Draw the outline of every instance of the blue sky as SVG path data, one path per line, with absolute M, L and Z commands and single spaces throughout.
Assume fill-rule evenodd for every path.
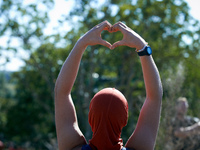
M 51 12 L 50 10 L 51 23 L 50 23 L 48 28 L 44 31 L 45 33 L 46 34 L 51 33 L 52 35 L 52 28 L 57 26 L 58 24 L 57 19 L 61 17 L 62 13 L 63 14 L 69 13 L 66 11 L 69 10 L 70 6 L 72 6 L 74 1 L 72 0 L 55 0 L 55 6 L 53 10 Z M 19 70 L 20 67 L 24 65 L 24 62 L 17 58 L 14 54 L 10 54 L 11 58 L 12 57 L 11 61 L 2 67 L 1 64 L 6 60 L 2 59 L 0 61 L 0 70 L 4 70 L 5 69 L 7 71 L 15 71 Z M 200 4 L 200 0 L 185 0 L 188 4 L 190 8 L 190 9 L 189 13 L 196 19 L 200 21 L 200 7 L 199 9 Z M 18 54 L 18 56 L 24 56 L 29 57 L 27 56 L 26 56 L 25 52 L 21 51 Z M 68 28 L 62 28 L 61 30 L 65 29 L 65 31 L 70 29 Z M 68 6 L 68 8 L 65 7 Z M 1 45 L 1 41 L 0 43 Z

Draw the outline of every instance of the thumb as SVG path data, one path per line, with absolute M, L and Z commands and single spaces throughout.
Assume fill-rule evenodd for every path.
M 118 41 L 116 42 L 112 45 L 111 49 L 113 49 L 119 46 L 123 46 L 124 44 L 124 42 L 122 41 Z
M 108 42 L 104 40 L 100 40 L 99 44 L 107 47 L 110 49 L 111 49 L 112 45 Z

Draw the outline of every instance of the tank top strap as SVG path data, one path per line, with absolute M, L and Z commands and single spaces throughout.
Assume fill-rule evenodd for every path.
M 81 149 L 82 150 L 92 150 L 90 146 L 88 145 L 83 145 Z

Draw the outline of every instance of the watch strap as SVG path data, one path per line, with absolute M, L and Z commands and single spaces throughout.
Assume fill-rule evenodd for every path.
M 141 50 L 140 49 L 138 53 L 139 56 L 150 56 L 152 54 L 152 50 L 151 50 L 150 46 L 147 46 L 147 45 L 143 48 L 143 50 L 141 49 Z M 142 50 L 142 51 L 141 50 Z M 149 51 L 150 50 L 150 51 Z

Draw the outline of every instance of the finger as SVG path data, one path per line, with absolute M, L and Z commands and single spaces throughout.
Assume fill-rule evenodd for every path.
M 122 33 L 126 30 L 126 26 L 125 28 L 122 24 L 118 23 L 120 24 L 115 24 L 117 25 L 113 26 L 113 30 L 114 32 L 121 31 Z
M 111 26 L 107 26 L 102 30 L 106 30 L 110 32 L 111 32 L 110 29 L 111 31 Z
M 104 21 L 94 26 L 92 29 L 98 29 L 101 25 L 105 23 L 107 21 Z
M 108 21 L 106 20 L 102 22 L 96 25 L 96 26 L 100 26 L 105 23 L 108 23 Z
M 100 40 L 99 43 L 99 44 L 107 47 L 110 49 L 111 49 L 112 45 L 108 42 L 104 40 Z
M 122 41 L 118 41 L 114 43 L 111 47 L 111 49 L 113 49 L 119 46 L 122 46 L 126 44 Z
M 114 32 L 121 31 L 123 33 L 127 28 L 127 27 L 124 23 L 120 22 L 119 22 L 115 24 L 111 27 L 111 31 Z
M 116 25 L 120 25 L 125 28 L 127 28 L 126 24 L 124 24 L 124 23 L 120 21 L 116 23 L 112 26 Z
M 109 31 L 112 25 L 107 21 L 102 22 L 98 27 L 99 32 L 100 31 L 107 30 Z

